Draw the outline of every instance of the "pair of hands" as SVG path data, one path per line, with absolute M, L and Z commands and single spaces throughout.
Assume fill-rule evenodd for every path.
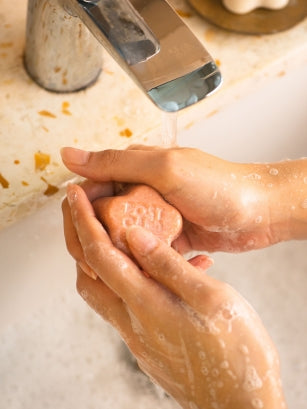
M 279 380 L 279 364 L 276 350 L 257 315 L 244 299 L 231 287 L 206 275 L 205 271 L 212 263 L 207 256 L 199 256 L 187 262 L 180 254 L 192 249 L 238 251 L 267 246 L 279 240 L 273 233 L 266 202 L 259 199 L 262 194 L 259 179 L 248 176 L 257 172 L 190 149 L 163 150 L 154 148 L 135 147 L 126 151 L 108 151 L 94 153 L 65 149 L 62 153 L 64 162 L 69 169 L 89 179 L 83 186 L 69 186 L 67 200 L 63 202 L 64 225 L 67 247 L 77 262 L 78 275 L 77 284 L 78 291 L 88 304 L 117 329 L 136 358 L 141 369 L 157 382 L 186 409 L 202 409 L 217 408 L 234 409 L 283 408 L 284 401 Z M 114 195 L 115 182 L 144 183 L 152 186 L 180 211 L 184 218 L 184 231 L 174 244 L 177 252 L 140 227 L 132 227 L 127 230 L 128 245 L 138 265 L 113 246 L 108 235 L 96 217 L 91 203 L 98 197 Z

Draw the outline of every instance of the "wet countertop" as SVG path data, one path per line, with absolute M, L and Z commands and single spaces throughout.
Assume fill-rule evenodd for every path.
M 0 228 L 7 226 L 34 211 L 45 203 L 64 194 L 65 184 L 73 177 L 63 166 L 60 159 L 59 150 L 62 146 L 72 146 L 94 150 L 110 148 L 124 148 L 132 143 L 160 144 L 161 139 L 161 123 L 164 115 L 152 104 L 114 61 L 102 50 L 104 60 L 102 73 L 95 85 L 79 93 L 61 94 L 51 93 L 40 88 L 28 76 L 23 67 L 23 53 L 25 41 L 26 0 L 16 0 L 12 2 L 0 0 L 0 220 Z M 203 43 L 219 65 L 223 76 L 223 85 L 218 92 L 196 105 L 181 112 L 178 119 L 179 129 L 190 127 L 201 118 L 209 117 L 273 77 L 282 77 L 290 70 L 302 64 L 307 65 L 307 19 L 288 31 L 268 36 L 249 36 L 230 33 L 219 29 L 207 23 L 192 10 L 184 0 L 171 0 L 170 2 Z

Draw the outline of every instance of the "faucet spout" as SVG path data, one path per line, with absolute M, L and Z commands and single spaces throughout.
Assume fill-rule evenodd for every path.
M 78 0 L 69 2 L 66 7 L 71 13 L 75 12 L 78 17 L 85 23 L 100 42 L 111 52 L 110 44 L 123 60 L 129 65 L 133 65 L 147 60 L 157 53 L 160 49 L 159 41 L 154 35 L 150 28 L 138 12 L 132 5 L 129 0 Z
M 28 7 L 27 37 L 25 59 L 27 69 L 32 78 L 46 89 L 61 92 L 68 92 L 84 88 L 98 77 L 102 64 L 101 59 L 102 53 L 99 47 L 99 42 L 109 52 L 157 106 L 166 111 L 177 111 L 195 103 L 213 92 L 221 84 L 221 74 L 208 52 L 179 17 L 166 0 L 29 0 Z

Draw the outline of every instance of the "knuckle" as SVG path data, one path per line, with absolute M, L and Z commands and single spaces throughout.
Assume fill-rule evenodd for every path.
M 165 195 L 172 192 L 172 191 L 177 189 L 177 185 L 180 181 L 182 176 L 182 167 L 181 165 L 183 161 L 183 149 L 180 148 L 176 149 L 167 149 L 162 153 L 161 162 L 159 166 L 161 174 L 161 182 L 166 184 L 163 189 Z
M 107 164 L 107 165 L 112 167 L 117 165 L 120 161 L 122 154 L 123 153 L 119 150 L 108 149 L 110 150 L 105 150 L 103 153 L 103 163 Z
M 83 253 L 85 262 L 91 267 L 92 267 L 96 260 L 100 260 L 102 257 L 102 246 L 100 242 L 98 241 L 92 241 L 87 245 L 83 247 Z
M 162 157 L 163 161 L 162 163 L 164 168 L 165 168 L 165 171 L 169 172 L 173 172 L 176 167 L 177 167 L 178 163 L 180 163 L 181 159 L 181 150 L 179 149 L 167 149 L 169 150 L 165 150 Z

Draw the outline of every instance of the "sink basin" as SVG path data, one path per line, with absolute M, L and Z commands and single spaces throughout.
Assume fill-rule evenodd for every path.
M 42 208 L 32 215 L 0 232 L 1 265 L 0 314 L 0 407 L 8 409 L 49 408 L 68 409 L 114 408 L 121 409 L 155 408 L 166 409 L 177 408 L 176 404 L 160 390 L 153 386 L 136 367 L 116 333 L 86 306 L 75 290 L 75 269 L 73 261 L 67 253 L 64 242 L 59 199 L 54 197 Z M 276 245 L 270 248 L 238 255 L 220 253 L 213 255 L 216 264 L 208 271 L 215 277 L 228 282 L 241 292 L 257 310 L 278 347 L 281 357 L 283 381 L 289 408 L 305 409 L 307 400 L 307 366 L 306 347 L 307 325 L 307 271 L 306 242 L 290 242 Z M 197 147 L 230 160 L 241 161 L 268 161 L 307 156 L 307 102 L 306 98 L 307 80 L 306 72 L 303 67 L 276 78 L 252 93 L 199 122 L 179 131 L 178 144 Z

